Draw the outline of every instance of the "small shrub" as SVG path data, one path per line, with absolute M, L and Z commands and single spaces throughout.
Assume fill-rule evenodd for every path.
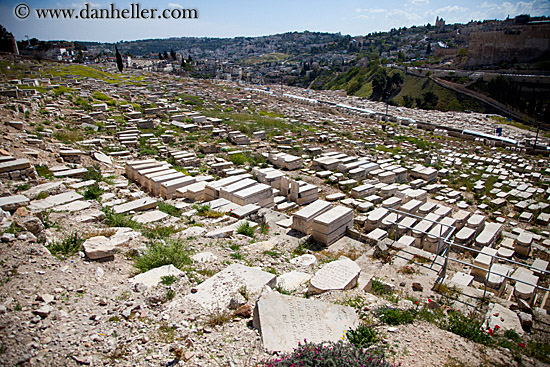
M 166 298 L 168 301 L 172 300 L 175 296 L 175 291 L 171 289 L 167 289 L 166 294 Z
M 87 171 L 83 176 L 83 180 L 93 180 L 97 182 L 101 182 L 104 179 L 100 169 L 98 165 L 92 165 L 94 166 L 84 167 L 88 170 Z
M 212 327 L 223 325 L 225 323 L 229 321 L 234 317 L 232 313 L 227 310 L 217 310 L 219 311 L 214 311 L 208 315 L 205 321 L 205 325 Z
M 244 259 L 244 255 L 240 252 L 237 251 L 232 253 L 231 252 L 230 257 L 236 260 L 242 260 Z
M 176 282 L 177 280 L 177 278 L 173 275 L 167 275 L 169 276 L 165 276 L 161 277 L 161 283 L 164 285 L 169 286 Z
M 250 237 L 254 237 L 254 233 L 255 231 L 253 227 L 251 227 L 249 222 L 247 221 L 245 221 L 240 224 L 237 229 L 237 233 L 243 235 Z
M 260 227 L 260 233 L 264 235 L 267 235 L 269 231 L 269 226 L 267 224 L 263 223 L 262 223 Z
M 355 330 L 351 329 L 346 332 L 346 337 L 348 341 L 354 345 L 359 348 L 366 348 L 378 342 L 378 336 L 375 329 L 371 327 L 363 326 L 365 325 L 361 325 Z
M 459 312 L 450 312 L 448 318 L 441 323 L 441 327 L 446 330 L 470 340 L 475 342 L 488 345 L 492 344 L 493 341 L 490 335 L 482 329 L 482 322 L 474 317 L 469 317 Z
M 36 195 L 35 199 L 38 200 L 44 199 L 48 197 L 49 197 L 49 193 L 45 191 L 41 191 L 38 195 Z
M 187 248 L 185 242 L 173 240 L 166 243 L 158 242 L 154 242 L 148 245 L 144 253 L 136 259 L 135 264 L 136 268 L 143 272 L 165 265 L 173 265 L 180 270 L 184 270 L 187 266 L 192 264 L 192 260 L 189 256 L 189 251 Z
M 160 201 L 157 204 L 159 210 L 167 214 L 172 216 L 177 217 L 181 216 L 181 210 L 178 209 L 174 206 L 164 202 Z
M 241 153 L 236 153 L 238 154 L 233 154 L 229 156 L 229 160 L 234 164 L 237 165 L 244 165 L 245 161 L 246 161 L 244 155 Z
M 101 196 L 103 194 L 104 190 L 100 188 L 98 184 L 93 184 L 95 185 L 88 186 L 86 190 L 83 195 L 85 200 L 98 200 Z
M 16 186 L 16 189 L 19 191 L 25 191 L 30 189 L 30 184 L 26 183 L 25 184 L 21 184 Z
M 51 179 L 53 178 L 53 174 L 48 167 L 49 166 L 43 165 L 35 165 L 35 169 L 37 173 L 38 176 L 41 177 L 49 179 Z
M 74 232 L 61 241 L 57 241 L 53 243 L 48 246 L 49 251 L 55 256 L 59 258 L 63 258 L 71 256 L 77 252 L 82 250 L 82 243 L 85 241 L 79 235 L 78 233 Z
M 372 279 L 371 286 L 371 290 L 373 294 L 380 296 L 389 295 L 393 293 L 392 291 L 388 289 L 386 285 L 380 281 L 376 279 Z
M 273 367 L 305 366 L 326 367 L 360 367 L 389 367 L 393 365 L 386 361 L 384 355 L 381 351 L 371 350 L 365 350 L 354 345 L 343 341 L 322 343 L 317 344 L 313 343 L 309 343 L 299 344 L 294 351 L 279 358 L 262 361 L 258 366 Z
M 169 225 L 171 226 L 156 226 L 152 228 L 146 228 L 142 230 L 142 234 L 147 238 L 152 239 L 162 239 L 167 238 L 172 234 L 178 232 L 178 230 L 176 227 Z
M 107 226 L 112 227 L 128 227 L 134 229 L 140 229 L 141 225 L 131 219 L 129 215 L 123 214 L 117 214 L 110 208 L 104 208 L 105 217 L 104 221 Z
M 384 307 L 376 311 L 378 316 L 381 321 L 386 324 L 395 326 L 396 325 L 405 324 L 409 324 L 414 322 L 417 312 L 412 309 L 406 310 L 396 309 L 388 307 Z

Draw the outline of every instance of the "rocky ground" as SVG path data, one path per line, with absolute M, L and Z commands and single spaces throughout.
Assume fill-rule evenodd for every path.
M 478 283 L 474 290 L 434 290 L 439 268 L 428 261 L 400 260 L 397 249 L 390 249 L 387 256 L 381 258 L 375 254 L 376 247 L 346 236 L 327 248 L 315 245 L 304 235 L 281 225 L 297 208 L 283 213 L 264 208 L 248 219 L 260 225 L 251 236 L 236 233 L 224 238 L 207 238 L 206 233 L 238 221 L 229 215 L 201 216 L 189 200 L 178 199 L 166 201 L 158 199 L 177 211 L 158 222 L 139 226 L 121 227 L 105 218 L 85 223 L 78 221 L 79 213 L 54 209 L 38 211 L 22 208 L 2 212 L 0 254 L 0 366 L 143 366 L 166 365 L 199 366 L 255 366 L 275 355 L 264 350 L 260 333 L 252 324 L 252 311 L 262 293 L 242 295 L 235 306 L 209 311 L 187 302 L 186 296 L 196 293 L 200 284 L 236 262 L 280 276 L 295 270 L 313 275 L 327 264 L 343 256 L 351 258 L 361 269 L 356 288 L 306 296 L 312 299 L 354 307 L 365 325 L 373 327 L 379 336 L 378 347 L 383 348 L 389 361 L 404 366 L 546 366 L 527 353 L 476 343 L 420 318 L 409 324 L 393 326 L 380 322 L 378 310 L 386 306 L 401 309 L 428 309 L 434 314 L 447 316 L 457 309 L 464 314 L 472 312 L 484 317 L 489 303 L 497 301 L 495 296 L 481 297 L 483 288 Z M 25 139 L 31 128 L 49 119 L 60 125 L 53 131 L 63 131 L 71 126 L 71 118 L 57 118 L 38 112 L 50 103 L 59 102 L 59 116 L 71 116 L 71 98 L 46 92 L 46 100 L 16 102 L 4 97 L 0 106 L 0 155 L 31 159 L 33 167 L 66 164 L 58 153 L 60 146 L 80 147 L 78 143 L 66 144 L 47 134 L 42 136 L 43 142 L 31 148 Z M 184 245 L 186 255 L 201 255 L 181 266 L 182 274 L 150 287 L 130 281 L 140 272 L 137 262 L 152 243 L 168 243 L 172 241 Z M 136 183 L 129 182 L 124 175 L 124 160 L 115 159 L 112 165 L 98 162 L 91 157 L 93 150 L 86 150 L 78 167 L 94 167 L 101 172 L 97 185 L 103 192 L 100 198 L 83 200 L 91 204 L 87 210 L 104 210 L 108 200 L 125 200 L 147 196 Z M 38 175 L 36 179 L 17 182 L 9 180 L 1 188 L 1 197 L 21 194 L 39 184 L 57 181 L 61 184 L 49 191 L 49 196 L 68 191 L 71 184 L 78 183 L 80 179 L 55 179 Z M 533 327 L 518 343 L 538 342 L 541 349 L 549 344 L 550 317 L 542 308 L 532 307 Z M 102 235 L 117 241 L 115 256 L 92 261 L 81 248 L 82 241 Z M 187 88 L 212 93 L 205 105 L 218 103 L 221 98 L 234 96 L 226 87 L 184 80 Z M 296 171 L 287 174 L 321 187 L 321 197 L 342 191 L 314 175 Z M 278 292 L 304 298 L 309 288 L 304 282 L 291 291 L 280 287 L 264 288 L 262 292 Z M 393 291 L 383 294 L 365 288 L 374 277 L 384 281 Z M 74 250 L 65 255 L 54 250 L 54 246 L 72 237 L 77 238 Z M 320 147 L 352 152 L 356 150 L 342 143 Z M 22 120 L 29 126 L 26 133 L 6 123 Z M 276 111 L 290 111 L 298 107 L 289 103 L 281 103 Z M 507 297 L 497 300 L 506 307 L 514 308 L 509 291 Z M 309 263 L 297 261 L 304 255 L 313 255 L 315 260 Z M 256 153 L 269 151 L 269 144 L 254 147 Z M 449 272 L 464 271 L 463 267 L 452 262 Z M 339 112 L 329 116 L 335 120 L 344 118 Z M 206 155 L 200 159 L 211 162 L 215 155 Z M 87 138 L 108 134 L 103 132 L 88 134 Z M 100 84 L 97 89 L 109 94 L 106 86 Z M 171 82 L 167 77 L 153 76 L 164 82 Z M 465 199 L 474 200 L 474 194 L 465 193 Z M 386 156 L 384 152 L 375 152 L 378 157 Z M 453 254 L 457 258 L 468 257 L 463 254 Z M 135 157 L 140 149 L 131 150 Z M 36 193 L 29 197 L 37 201 Z M 549 284 L 545 277 L 541 284 Z

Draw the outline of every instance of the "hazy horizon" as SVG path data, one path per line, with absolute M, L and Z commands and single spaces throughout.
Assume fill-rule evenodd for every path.
M 534 16 L 550 16 L 550 3 L 544 0 L 478 2 L 474 0 L 466 0 L 459 3 L 447 0 L 389 0 L 383 3 L 371 1 L 346 0 L 336 3 L 328 1 L 299 1 L 257 2 L 249 0 L 240 0 L 229 3 L 218 0 L 194 1 L 185 2 L 176 0 L 157 2 L 149 0 L 139 2 L 140 9 L 151 8 L 162 9 L 198 9 L 198 19 L 103 19 L 37 19 L 35 8 L 75 9 L 76 13 L 85 7 L 86 2 L 62 1 L 39 1 L 35 0 L 24 2 L 31 8 L 29 17 L 22 20 L 15 17 L 14 10 L 18 4 L 23 4 L 18 0 L 9 0 L 0 4 L 0 23 L 19 40 L 34 38 L 45 40 L 56 40 L 102 42 L 113 42 L 180 37 L 213 37 L 217 38 L 256 37 L 298 31 L 340 33 L 354 36 L 386 31 L 395 28 L 434 24 L 437 16 L 442 17 L 449 23 L 466 23 L 472 20 L 504 19 L 522 14 Z M 89 2 L 88 8 L 109 8 L 111 2 Z M 132 3 L 113 1 L 118 9 L 129 9 Z

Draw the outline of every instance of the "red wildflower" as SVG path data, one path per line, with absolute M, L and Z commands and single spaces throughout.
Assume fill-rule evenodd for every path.
M 495 325 L 494 329 L 495 331 L 501 328 L 499 327 L 501 326 L 496 325 Z
M 525 344 L 523 343 L 519 343 L 519 345 L 521 348 L 525 348 Z

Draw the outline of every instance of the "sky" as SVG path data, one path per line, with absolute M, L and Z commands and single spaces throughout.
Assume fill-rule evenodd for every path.
M 88 2 L 73 0 L 0 0 L 0 23 L 19 40 L 30 38 L 49 40 L 116 42 L 143 39 L 193 36 L 198 37 L 219 37 L 258 36 L 297 31 L 310 31 L 348 34 L 354 36 L 415 25 L 434 24 L 437 16 L 444 18 L 447 23 L 466 23 L 471 20 L 504 19 L 522 14 L 550 16 L 550 0 L 513 1 L 491 0 L 345 0 L 336 1 L 318 0 L 239 0 L 235 1 L 209 0 L 197 0 L 133 1 L 135 10 L 138 3 L 141 9 L 157 8 L 157 14 L 166 9 L 182 14 L 183 9 L 197 9 L 197 19 L 94 19 L 38 19 L 37 9 L 74 9 L 76 15 L 89 8 L 91 16 L 94 9 L 109 9 L 112 3 L 118 10 L 131 9 L 131 1 L 92 0 Z M 24 17 L 28 15 L 25 19 L 17 19 L 16 14 Z

